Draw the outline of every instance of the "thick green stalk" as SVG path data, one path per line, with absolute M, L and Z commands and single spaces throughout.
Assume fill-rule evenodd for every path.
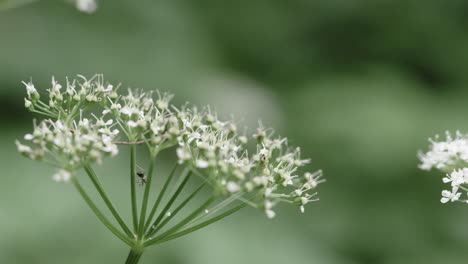
M 163 197 L 173 177 L 178 166 L 177 162 L 176 164 L 167 178 L 160 193 L 159 194 L 146 221 L 144 228 L 144 230 L 147 230 L 148 229 L 150 224 Z
M 247 205 L 247 203 L 243 203 L 219 215 L 199 224 L 176 233 L 165 237 L 160 238 L 157 238 L 152 241 L 146 241 L 148 242 L 144 245 L 147 246 L 158 244 L 177 238 L 188 234 L 198 230 L 209 225 L 226 217 L 236 212 Z
M 182 228 L 193 219 L 196 217 L 210 205 L 216 198 L 216 196 L 212 196 L 204 203 L 198 208 L 188 216 L 182 220 L 177 224 L 162 234 L 157 237 L 158 238 L 147 240 L 144 244 L 145 247 L 149 246 L 171 235 L 176 232 L 180 229 Z
M 131 197 L 132 217 L 133 221 L 134 231 L 136 235 L 138 232 L 138 222 L 136 194 L 135 181 L 136 181 L 135 177 L 136 151 L 136 146 L 131 144 L 130 149 L 130 179 Z
M 189 201 L 193 199 L 193 197 L 206 185 L 206 181 L 205 183 L 200 184 L 200 186 L 193 192 L 173 211 L 172 211 L 170 216 L 164 219 L 159 225 L 154 228 L 156 232 L 160 230 L 174 217 L 175 217 L 180 210 L 185 207 L 185 206 Z
M 147 172 L 147 177 L 145 185 L 145 189 L 142 204 L 140 218 L 139 229 L 138 236 L 140 239 L 144 233 L 144 227 L 146 216 L 147 206 L 150 188 L 152 179 L 154 164 L 155 163 L 154 159 L 155 159 L 154 155 L 150 155 L 150 161 L 149 168 Z
M 104 215 L 94 203 L 91 199 L 86 193 L 76 178 L 76 177 L 72 176 L 72 181 L 78 191 L 93 212 L 104 225 L 116 236 L 125 243 L 129 245 L 129 246 L 133 246 L 133 244 L 131 240 L 122 233 L 115 227 L 113 225 Z
M 150 229 L 147 233 L 146 237 L 152 236 L 156 231 L 155 227 L 159 224 L 162 219 L 166 214 L 169 209 L 175 201 L 185 186 L 189 179 L 191 175 L 191 172 L 187 172 L 187 173 L 183 180 L 179 186 L 166 205 L 163 209 L 159 214 L 156 220 L 150 225 Z
M 132 248 L 130 251 L 126 261 L 125 264 L 137 264 L 143 253 L 143 251 L 142 249 L 138 249 Z
M 93 169 L 88 165 L 87 164 L 84 168 L 93 184 L 103 200 L 106 205 L 125 233 L 131 238 L 133 237 L 132 233 L 119 214 L 113 205 L 106 193 Z

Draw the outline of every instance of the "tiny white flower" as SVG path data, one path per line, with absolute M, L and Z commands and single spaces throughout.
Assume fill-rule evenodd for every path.
M 282 184 L 283 184 L 283 186 L 293 185 L 293 181 L 292 181 L 294 177 L 292 176 L 288 173 L 288 174 L 283 175 L 283 178 L 284 180 Z
M 23 154 L 28 154 L 32 152 L 32 151 L 31 147 L 21 144 L 17 139 L 15 142 L 15 143 L 19 152 Z
M 449 201 L 453 202 L 459 200 L 461 193 L 458 192 L 458 187 L 453 187 L 451 192 L 447 190 L 443 190 L 442 193 L 441 203 L 446 203 Z
M 240 190 L 240 186 L 237 183 L 230 181 L 228 183 L 227 181 L 226 187 L 228 191 L 232 193 L 234 192 L 238 192 Z
M 129 107 L 125 106 L 121 108 L 120 111 L 122 114 L 129 116 L 131 116 L 133 111 L 129 108 Z
M 138 123 L 131 120 L 127 122 L 128 127 L 132 127 L 133 128 L 138 126 Z
M 465 183 L 465 176 L 464 169 L 459 169 L 461 170 L 454 170 L 450 175 L 450 176 L 448 175 L 442 179 L 444 183 L 452 182 L 451 183 L 452 187 L 458 186 Z
M 265 200 L 264 205 L 265 211 L 265 215 L 266 213 L 267 218 L 271 219 L 275 217 L 276 215 L 276 214 L 272 209 L 274 205 L 272 201 L 268 200 Z
M 122 106 L 119 104 L 112 103 L 111 108 L 111 110 L 121 110 Z
M 26 108 L 27 108 L 31 107 L 32 103 L 31 101 L 25 98 L 24 97 L 25 105 L 24 103 L 25 107 Z
M 176 152 L 179 162 L 179 164 L 182 164 L 183 162 L 191 159 L 191 154 L 183 148 L 178 148 L 177 147 Z
M 201 159 L 197 160 L 196 166 L 199 168 L 206 168 L 210 165 L 209 164 L 207 161 L 203 160 L 199 160 Z
M 276 215 L 276 213 L 272 210 L 265 210 L 265 215 L 266 213 L 267 218 L 271 219 L 275 217 Z
M 168 108 L 168 101 L 160 99 L 161 100 L 157 100 L 156 103 L 156 104 L 158 108 L 163 110 Z
M 32 97 L 30 96 L 34 94 L 38 94 L 38 93 L 33 83 L 31 82 L 27 83 L 23 81 L 21 82 L 26 86 L 26 90 L 29 98 L 30 97 Z
M 240 136 L 239 139 L 240 142 L 244 144 L 246 144 L 248 141 L 247 137 L 243 136 Z
M 62 169 L 61 168 L 58 172 L 53 175 L 53 180 L 59 182 L 68 182 L 71 178 L 71 173 L 69 171 Z
M 54 75 L 52 78 L 52 92 L 57 93 L 57 96 L 60 92 L 60 90 L 62 87 L 55 79 Z
M 304 213 L 305 211 L 305 209 L 303 205 L 301 205 L 300 208 L 301 213 Z
M 103 91 L 103 92 L 108 93 L 112 91 L 113 89 L 113 85 L 110 84 L 108 85 L 107 86 Z

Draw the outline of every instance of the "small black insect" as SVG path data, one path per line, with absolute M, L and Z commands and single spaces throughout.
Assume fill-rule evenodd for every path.
M 136 173 L 138 177 L 139 177 L 141 181 L 141 185 L 142 185 L 146 184 L 146 177 L 144 173 L 144 172 L 139 171 Z

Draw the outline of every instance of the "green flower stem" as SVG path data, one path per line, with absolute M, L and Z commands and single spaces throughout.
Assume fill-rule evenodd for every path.
M 192 213 L 177 224 L 162 234 L 155 238 L 147 241 L 143 244 L 146 247 L 156 243 L 161 240 L 173 234 L 183 227 L 193 219 L 196 217 L 212 203 L 217 197 L 213 195 L 204 203 Z
M 132 238 L 133 236 L 132 232 L 130 230 L 123 220 L 120 215 L 117 211 L 108 197 L 97 176 L 94 171 L 89 165 L 85 165 L 84 168 L 96 189 L 100 195 L 106 205 L 123 230 L 127 235 L 128 237 Z
M 209 225 L 226 217 L 236 212 L 247 205 L 247 203 L 243 203 L 219 215 L 199 224 L 176 233 L 171 235 L 165 236 L 167 237 L 158 238 L 145 242 L 145 246 L 155 245 L 183 236 L 198 230 Z
M 38 102 L 39 104 L 43 104 L 45 106 L 43 107 L 37 104 L 34 105 L 34 107 L 39 109 L 42 110 L 42 111 L 52 115 L 57 116 L 57 114 L 51 111 L 50 112 L 49 106 L 44 103 L 43 102 L 39 100 Z
M 241 194 L 237 194 L 229 197 L 215 206 L 209 209 L 209 213 L 208 214 L 204 214 L 192 220 L 187 226 L 188 229 L 196 223 L 199 222 L 204 219 L 212 216 L 229 205 L 237 200 Z
M 47 116 L 52 118 L 56 118 L 56 116 L 45 112 L 43 112 L 36 110 L 30 110 L 31 112 Z
M 147 172 L 147 178 L 145 186 L 144 194 L 142 203 L 139 226 L 138 235 L 139 238 L 143 236 L 144 232 L 144 227 L 146 216 L 147 206 L 149 194 L 152 178 L 154 165 L 155 161 L 154 162 L 155 157 L 154 155 L 150 155 L 150 161 L 149 168 Z
M 135 182 L 136 181 L 135 177 L 136 151 L 136 146 L 134 145 L 130 145 L 130 180 L 131 196 L 131 200 L 132 214 L 134 230 L 135 234 L 139 233 L 138 232 L 138 219 L 136 195 Z
M 149 237 L 153 235 L 156 231 L 155 227 L 158 225 L 169 209 L 175 201 L 178 196 L 185 186 L 189 179 L 192 173 L 188 171 L 183 179 L 181 183 L 164 208 L 163 209 L 159 214 L 156 220 L 151 224 L 148 232 L 147 233 L 146 237 Z
M 141 257 L 143 253 L 143 250 L 141 249 L 132 248 L 130 251 L 126 261 L 125 264 L 134 264 L 138 263 L 138 262 Z
M 113 225 L 103 214 L 98 208 L 92 201 L 90 198 L 86 193 L 76 178 L 76 177 L 72 176 L 72 181 L 78 191 L 88 205 L 101 222 L 116 236 L 125 243 L 130 246 L 134 246 L 131 240 L 122 233 L 115 227 Z
M 145 225 L 144 230 L 147 230 L 149 228 L 150 224 L 163 197 L 165 193 L 168 188 L 168 186 L 170 183 L 178 167 L 178 166 L 177 162 L 176 164 L 170 173 L 165 182 L 161 191 L 158 196 L 146 221 Z
M 67 125 L 71 125 L 75 117 L 80 113 L 86 109 L 86 105 L 84 105 L 83 107 L 81 103 L 77 103 L 73 108 L 72 110 L 67 113 L 68 112 L 60 111 L 59 110 L 58 115 L 62 115 L 61 114 L 65 117 L 66 115 L 66 117 L 65 121 Z
M 193 192 L 173 211 L 169 217 L 165 218 L 163 222 L 162 222 L 157 226 L 153 229 L 157 231 L 156 232 L 160 230 L 174 217 L 175 217 L 180 210 L 185 207 L 185 206 L 189 201 L 193 199 L 193 198 L 206 184 L 206 182 L 203 183 Z

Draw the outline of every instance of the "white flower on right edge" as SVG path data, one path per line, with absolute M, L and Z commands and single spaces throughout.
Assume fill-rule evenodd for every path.
M 462 193 L 458 192 L 458 187 L 454 187 L 453 186 L 452 191 L 444 190 L 442 192 L 442 196 L 441 201 L 442 203 L 446 203 L 449 201 L 454 202 L 460 199 L 461 194 Z
M 468 183 L 468 168 L 462 168 L 464 169 L 454 170 L 450 175 L 446 174 L 448 175 L 442 179 L 444 183 L 448 183 L 451 182 L 452 187 L 457 187 L 461 185 L 462 184 Z
M 468 163 L 468 135 L 462 133 L 457 131 L 454 138 L 449 132 L 446 132 L 446 141 L 438 141 L 439 137 L 437 135 L 434 140 L 430 138 L 429 140 L 431 144 L 428 152 L 424 153 L 420 152 L 418 156 L 421 162 L 419 166 L 420 169 L 427 170 L 434 168 L 443 170 L 451 167 L 456 165 L 461 162 Z
M 441 202 L 443 203 L 459 201 L 468 203 L 468 199 L 464 198 L 461 198 L 462 193 L 457 191 L 460 189 L 465 191 L 468 190 L 468 134 L 462 134 L 461 132 L 457 131 L 454 136 L 447 131 L 445 141 L 441 141 L 437 135 L 434 139 L 429 139 L 430 143 L 429 150 L 425 153 L 419 151 L 418 156 L 421 162 L 418 166 L 423 170 L 430 170 L 433 168 L 440 170 L 446 173 L 450 172 L 441 180 L 445 183 L 450 183 L 453 191 L 446 190 L 442 191 L 442 195 Z

